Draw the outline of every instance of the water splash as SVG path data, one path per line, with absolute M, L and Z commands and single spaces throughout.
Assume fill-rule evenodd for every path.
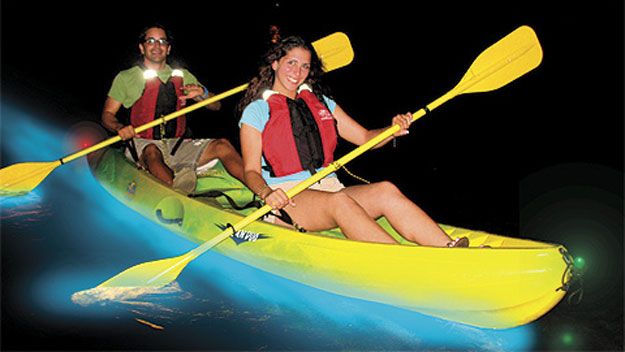
M 10 197 L 8 198 L 0 197 L 0 221 L 6 226 L 12 228 L 20 229 L 32 227 L 44 221 L 53 215 L 51 204 L 45 201 L 41 195 L 41 190 L 37 190 L 20 197 Z
M 83 306 L 86 306 L 94 304 L 104 305 L 113 302 L 129 304 L 141 297 L 150 296 L 158 296 L 178 294 L 183 292 L 178 283 L 174 282 L 172 284 L 157 288 L 153 287 L 97 287 L 90 289 L 77 292 L 72 295 L 71 299 L 73 303 Z

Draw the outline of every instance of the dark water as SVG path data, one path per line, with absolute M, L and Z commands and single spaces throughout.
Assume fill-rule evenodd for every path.
M 589 262 L 584 296 L 580 305 L 570 305 L 564 301 L 538 321 L 521 327 L 502 331 L 474 328 L 379 304 L 337 296 L 271 275 L 210 252 L 190 264 L 173 287 L 120 301 L 79 305 L 70 300 L 74 293 L 91 288 L 124 269 L 140 262 L 177 255 L 191 249 L 193 245 L 130 211 L 106 193 L 91 177 L 82 159 L 56 169 L 35 191 L 24 197 L 1 199 L 2 261 L 2 350 L 382 350 L 551 350 L 623 350 L 622 265 L 622 240 L 611 243 L 604 237 L 589 240 L 585 255 Z M 59 142 L 67 139 L 65 134 L 15 106 L 2 104 L 2 165 L 25 161 L 48 161 L 67 154 Z M 604 206 L 594 213 L 590 210 L 580 211 L 573 229 L 588 229 L 584 236 L 613 232 L 620 214 L 612 214 L 612 198 L 607 194 L 596 206 Z M 571 234 L 571 229 L 559 229 L 548 206 L 537 206 L 541 197 L 532 197 L 521 217 L 527 231 L 552 225 L 554 233 L 561 231 Z M 525 193 L 540 192 L 540 182 L 529 182 Z M 557 207 L 579 210 L 580 204 L 570 201 Z M 19 135 L 4 133 L 9 130 L 22 131 Z M 570 242 L 581 237 L 567 235 Z M 576 188 L 567 192 L 585 192 Z

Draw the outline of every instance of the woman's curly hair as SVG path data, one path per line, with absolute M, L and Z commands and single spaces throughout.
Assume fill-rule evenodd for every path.
M 240 117 L 246 107 L 252 102 L 261 98 L 264 91 L 273 87 L 275 77 L 275 73 L 272 67 L 273 61 L 279 61 L 282 57 L 286 56 L 289 51 L 295 48 L 303 48 L 311 53 L 311 60 L 309 73 L 305 83 L 309 85 L 317 96 L 319 100 L 323 102 L 323 95 L 331 97 L 328 88 L 321 84 L 321 77 L 323 74 L 323 66 L 313 47 L 302 38 L 297 36 L 288 36 L 273 43 L 262 58 L 257 75 L 251 80 L 244 96 L 238 104 L 236 110 L 237 117 Z

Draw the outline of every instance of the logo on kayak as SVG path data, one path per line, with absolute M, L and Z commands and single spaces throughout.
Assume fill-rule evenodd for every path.
M 135 194 L 136 188 L 136 183 L 133 181 L 128 185 L 126 190 L 126 194 L 129 198 L 133 198 Z
M 245 230 L 239 230 L 230 236 L 237 246 L 244 242 L 254 242 L 260 239 L 264 239 L 269 238 L 269 236 Z M 216 226 L 222 230 L 225 230 L 230 226 L 221 224 L 216 224 Z

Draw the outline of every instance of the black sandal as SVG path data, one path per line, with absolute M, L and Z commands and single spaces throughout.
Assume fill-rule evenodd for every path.
M 447 246 L 451 248 L 461 247 L 462 248 L 469 247 L 469 239 L 466 237 L 456 238 L 456 239 L 448 243 Z

